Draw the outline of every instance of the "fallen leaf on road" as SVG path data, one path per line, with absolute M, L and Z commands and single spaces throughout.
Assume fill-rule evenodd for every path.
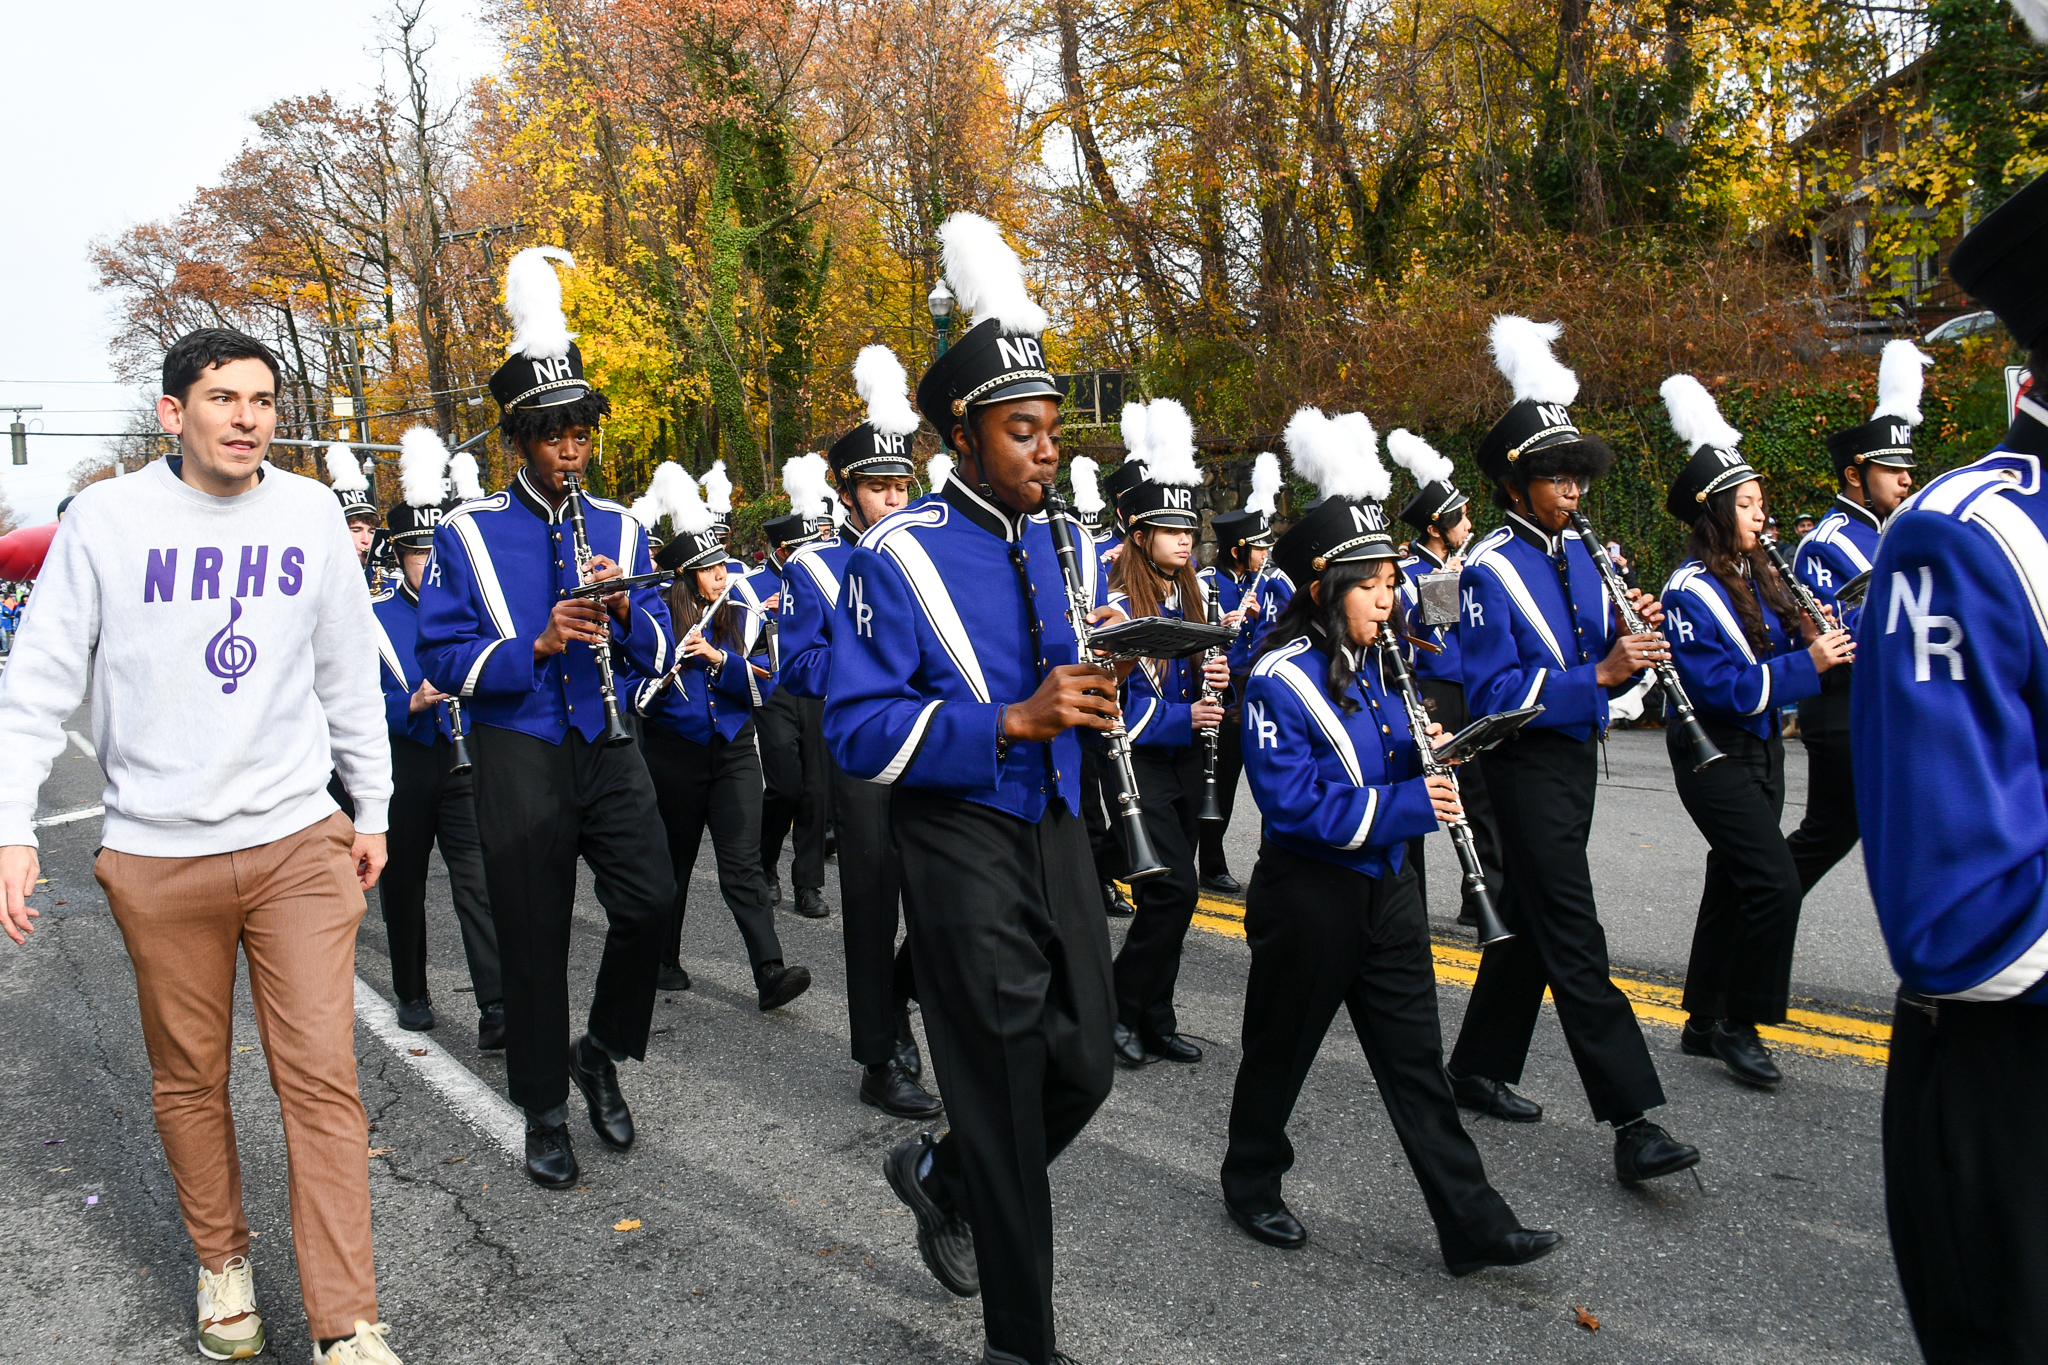
M 373 1158 L 385 1156 L 390 1154 L 395 1150 L 389 1146 L 369 1149 L 368 1156 Z
M 68 904 L 68 901 L 62 900 L 55 901 L 55 905 L 60 906 Z
M 642 1224 L 640 1219 L 625 1219 L 613 1224 L 613 1230 L 619 1232 L 628 1232 L 640 1229 Z
M 467 1160 L 470 1154 L 463 1155 L 446 1159 L 440 1164 L 458 1164 Z
M 1600 1321 L 1585 1308 L 1574 1305 L 1573 1310 L 1576 1316 L 1576 1322 L 1578 1326 L 1592 1332 L 1597 1332 L 1600 1328 Z
M 238 1045 L 235 1050 L 238 1053 L 248 1053 L 256 1050 L 253 1045 Z
M 428 1054 L 428 1049 L 408 1049 L 409 1055 L 416 1056 L 424 1056 Z
M 836 1244 L 819 1250 L 813 1253 L 820 1257 L 828 1256 L 840 1249 L 840 1244 Z
M 43 1140 L 43 1145 L 59 1145 L 69 1140 L 60 1138 L 58 1139 L 49 1139 Z

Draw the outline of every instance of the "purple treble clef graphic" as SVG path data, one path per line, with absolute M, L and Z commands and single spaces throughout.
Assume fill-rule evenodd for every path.
M 242 614 L 240 599 L 231 599 L 231 609 L 229 623 L 209 641 L 206 654 L 206 665 L 211 673 L 226 680 L 221 689 L 223 693 L 234 693 L 240 679 L 252 670 L 257 655 L 256 645 L 246 637 L 235 634 L 235 624 Z

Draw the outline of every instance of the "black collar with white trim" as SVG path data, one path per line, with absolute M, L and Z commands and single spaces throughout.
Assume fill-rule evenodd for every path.
M 1563 553 L 1563 533 L 1551 534 L 1532 521 L 1513 511 L 1506 512 L 1507 523 L 1516 537 L 1538 549 L 1548 557 L 1554 558 Z
M 1015 542 L 1021 539 L 1025 522 L 1029 519 L 1024 514 L 1013 512 L 967 486 L 956 471 L 947 481 L 939 496 L 979 527 L 1008 542 Z
M 545 523 L 557 524 L 566 518 L 568 505 L 566 497 L 560 508 L 552 507 L 532 480 L 526 467 L 522 466 L 515 475 L 510 487 L 514 496 Z
M 1836 502 L 1840 508 L 1872 529 L 1882 529 L 1879 520 L 1861 503 L 1851 499 L 1846 492 L 1837 495 Z

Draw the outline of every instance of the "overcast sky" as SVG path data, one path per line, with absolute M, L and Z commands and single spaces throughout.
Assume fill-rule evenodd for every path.
M 5 283 L 6 325 L 0 331 L 0 402 L 42 403 L 41 426 L 52 432 L 117 432 L 124 410 L 135 391 L 109 381 L 110 299 L 94 290 L 87 245 L 130 225 L 171 215 L 201 186 L 209 183 L 250 134 L 249 116 L 279 98 L 325 89 L 359 98 L 379 82 L 379 26 L 389 0 L 323 0 L 318 4 L 213 0 L 197 6 L 116 0 L 10 5 L 7 72 L 0 82 L 0 171 L 0 283 Z M 0 483 L 25 525 L 50 521 L 77 462 L 103 457 L 99 440 L 30 435 L 30 465 L 14 468 L 0 443 Z M 426 19 L 439 38 L 431 65 L 446 90 L 496 68 L 495 46 L 476 20 L 474 0 L 430 0 Z

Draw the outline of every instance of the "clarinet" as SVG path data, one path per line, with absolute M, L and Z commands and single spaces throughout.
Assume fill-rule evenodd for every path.
M 466 744 L 466 723 L 459 699 L 449 697 L 447 703 L 453 747 L 452 762 L 449 771 L 452 775 L 470 772 L 473 766 Z
M 1125 846 L 1131 866 L 1125 880 L 1129 885 L 1167 874 L 1169 868 L 1159 859 L 1143 823 L 1128 734 L 1119 715 L 1112 729 L 1102 734 L 1114 767 L 1115 801 L 1123 827 Z M 1066 587 L 1069 620 L 1075 635 L 1079 661 L 1086 663 L 1093 659 L 1090 647 L 1089 598 L 1081 570 L 1075 540 L 1067 518 L 1070 508 L 1050 486 L 1043 494 L 1047 521 Z
M 1441 760 L 1426 733 L 1431 722 L 1413 674 L 1398 645 L 1399 636 L 1383 625 L 1376 644 L 1384 659 L 1384 675 L 1391 675 L 1402 698 L 1424 774 L 1450 778 L 1455 792 L 1458 784 L 1454 768 Z M 1477 928 L 1477 942 L 1483 947 L 1514 936 L 1499 916 L 1488 892 L 1471 825 L 1462 817 L 1446 826 L 1463 870 L 1463 896 L 1473 910 Z
M 606 719 L 606 732 L 601 743 L 610 746 L 632 743 L 632 736 L 623 725 L 617 700 L 608 638 L 593 648 L 599 675 L 600 688 Z M 581 503 L 582 493 L 578 476 L 566 472 L 563 477 L 568 499 L 567 506 L 573 533 L 574 554 L 580 583 L 589 583 L 589 564 L 594 556 L 588 542 L 585 518 Z M 605 612 L 607 637 L 610 629 L 609 613 Z
M 1197 819 L 1206 822 L 1221 822 L 1227 819 L 1221 805 L 1217 773 L 1221 727 L 1220 723 L 1204 732 L 1204 786 Z M 1212 624 L 1221 625 L 1220 593 L 1212 592 L 1208 596 L 1207 620 Z M 1220 700 L 1220 694 L 1207 679 L 1205 666 L 1201 693 L 1203 702 L 1214 703 Z M 1204 666 L 1223 652 L 1219 647 L 1204 652 L 1203 660 Z
M 1791 560 L 1777 542 L 1760 538 L 1760 543 L 1765 550 L 1785 587 L 1799 609 L 1813 624 L 1818 632 L 1824 634 L 1839 628 L 1828 619 L 1822 606 L 1810 588 L 1797 577 Z
M 1675 662 L 1668 658 L 1652 666 L 1669 700 L 1680 734 L 1693 753 L 1693 771 L 1699 771 L 1725 757 L 1705 733 L 1685 692 Z M 1627 634 L 1652 634 L 1645 621 L 1626 596 L 1627 588 L 1585 515 L 1575 510 L 1567 514 L 1571 525 L 1587 548 L 1620 614 Z

